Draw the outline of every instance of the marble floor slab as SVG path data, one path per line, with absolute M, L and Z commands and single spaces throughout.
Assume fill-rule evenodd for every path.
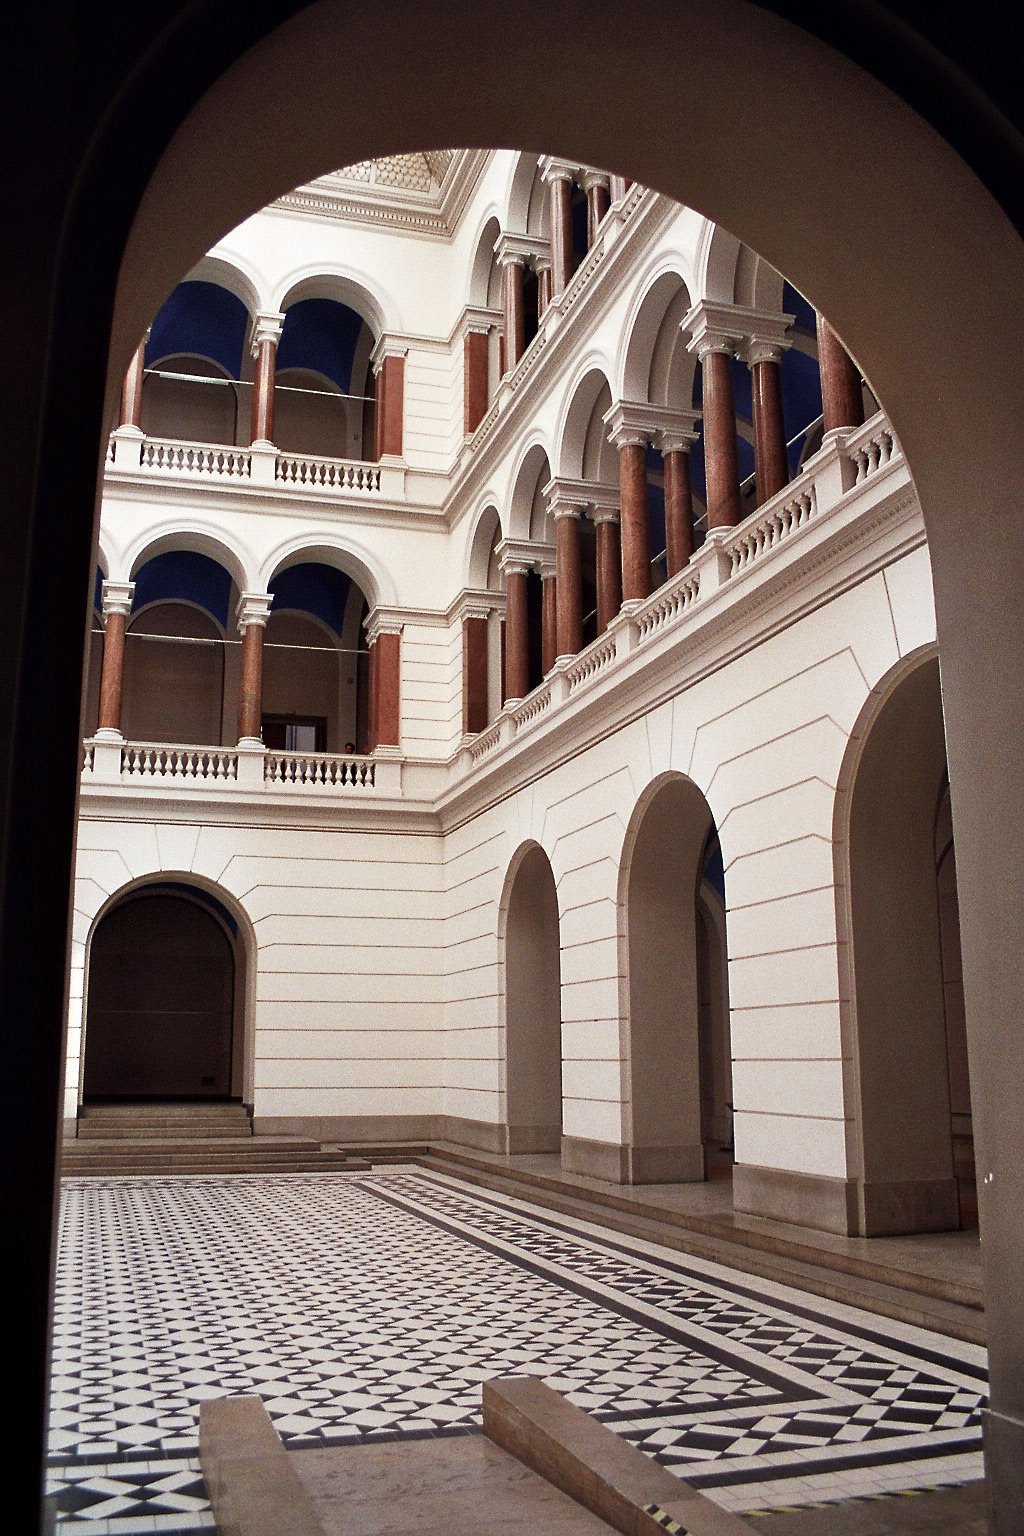
M 875 1491 L 965 1483 L 981 1476 L 980 1415 L 986 1385 L 983 1350 L 852 1309 L 419 1170 L 397 1168 L 373 1173 L 67 1180 L 63 1185 L 50 1434 L 50 1491 L 58 1524 L 91 1536 L 213 1529 L 196 1461 L 198 1411 L 204 1397 L 259 1393 L 287 1447 L 294 1450 L 480 1433 L 480 1383 L 491 1375 L 534 1373 L 722 1504 L 737 1510 L 849 1498 Z

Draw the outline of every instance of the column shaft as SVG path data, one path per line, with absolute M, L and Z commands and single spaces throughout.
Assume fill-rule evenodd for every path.
M 470 331 L 464 337 L 464 432 L 467 436 L 473 433 L 486 413 L 488 406 L 488 334 L 478 331 Z
M 538 316 L 542 317 L 552 300 L 552 270 L 550 264 L 545 264 L 538 269 Z
M 619 521 L 613 517 L 605 516 L 596 522 L 596 563 L 597 633 L 602 634 L 620 611 L 622 599 L 622 560 Z
M 506 373 L 511 372 L 521 358 L 525 343 L 525 332 L 523 286 L 523 268 L 520 262 L 506 260 L 502 266 L 502 287 L 505 347 L 504 354 L 504 369 Z
M 398 746 L 400 742 L 400 650 L 401 638 L 398 633 L 384 632 L 378 635 L 374 648 L 377 654 L 376 678 L 377 704 L 377 730 L 375 746 Z
M 708 528 L 736 526 L 740 519 L 739 473 L 735 426 L 735 410 L 732 384 L 730 355 L 722 351 L 709 351 L 702 357 L 705 466 L 707 492 Z
M 106 617 L 102 654 L 98 719 L 98 729 L 121 730 L 124 657 L 128 617 L 125 613 L 109 612 Z
M 488 619 L 482 616 L 473 616 L 463 619 L 463 734 L 474 734 L 486 728 L 488 711 Z
M 643 444 L 630 442 L 621 445 L 619 451 L 620 481 L 620 512 L 622 567 L 622 596 L 626 601 L 646 598 L 650 593 L 650 547 L 647 496 L 646 450 Z
M 272 442 L 274 429 L 274 395 L 276 364 L 276 340 L 265 337 L 259 342 L 255 365 L 252 402 L 251 441 Z
M 576 654 L 582 647 L 582 594 L 579 514 L 573 513 L 556 516 L 557 651 L 559 656 Z
M 573 268 L 573 248 L 571 214 L 571 181 L 564 177 L 550 179 L 549 185 L 552 275 L 552 297 L 558 297 L 571 279 Z
M 664 474 L 667 576 L 674 576 L 686 566 L 693 552 L 693 518 L 689 455 L 687 450 L 675 449 L 664 452 Z
M 144 377 L 145 342 L 143 341 L 136 350 L 126 373 L 122 389 L 120 413 L 120 425 L 141 429 L 142 405 L 142 396 Z
M 558 654 L 557 635 L 557 580 L 554 572 L 544 572 L 542 579 L 542 666 L 545 676 L 552 669 Z
M 609 188 L 602 183 L 592 183 L 587 189 L 588 239 L 588 249 L 592 247 L 597 237 L 601 222 L 609 207 Z
M 374 460 L 379 462 L 381 456 L 384 418 L 385 390 L 386 384 L 385 370 L 382 364 L 377 370 L 374 377 Z
M 262 719 L 262 686 L 264 625 L 251 621 L 242 628 L 241 661 L 241 672 L 238 713 L 238 739 L 260 739 Z
M 854 428 L 864 423 L 863 402 L 860 375 L 835 331 L 820 313 L 817 318 L 819 365 L 823 406 L 823 427 L 825 433 L 842 428 Z
M 366 752 L 372 753 L 378 742 L 379 701 L 378 678 L 378 660 L 376 640 L 368 646 L 368 722 Z
M 529 654 L 527 576 L 525 571 L 509 569 L 506 573 L 506 641 L 505 664 L 506 668 L 505 695 L 507 699 L 523 699 L 529 691 Z
M 382 398 L 381 455 L 401 456 L 403 451 L 404 384 L 405 357 L 391 354 L 384 357 L 381 372 L 385 380 Z
M 789 479 L 779 363 L 766 358 L 751 365 L 757 501 L 759 506 L 781 491 Z

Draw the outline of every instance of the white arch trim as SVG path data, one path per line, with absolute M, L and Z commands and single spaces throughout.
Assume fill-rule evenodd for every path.
M 402 332 L 403 326 L 399 302 L 394 294 L 382 291 L 378 285 L 371 285 L 364 269 L 340 265 L 332 265 L 320 261 L 289 271 L 275 283 L 271 297 L 271 310 L 285 312 L 290 305 L 311 298 L 328 298 L 344 304 L 360 314 L 378 339 L 383 333 Z
M 173 521 L 146 528 L 125 548 L 120 564 L 126 574 L 123 579 L 133 580 L 138 570 L 149 560 L 163 554 L 179 550 L 201 553 L 213 559 L 229 572 L 239 591 L 263 590 L 255 587 L 252 573 L 254 561 L 238 548 L 228 543 L 220 526 L 194 518 L 183 519 L 178 515 Z
M 305 562 L 325 564 L 336 568 L 351 578 L 361 589 L 371 609 L 378 606 L 398 607 L 397 590 L 390 572 L 377 555 L 355 540 L 347 537 L 344 544 L 335 543 L 330 533 L 319 537 L 313 532 L 287 540 L 275 547 L 263 560 L 256 583 L 252 590 L 265 592 L 276 575 L 289 566 Z

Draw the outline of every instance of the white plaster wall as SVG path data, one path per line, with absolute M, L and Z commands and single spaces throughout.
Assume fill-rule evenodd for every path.
M 149 878 L 194 877 L 240 908 L 255 937 L 254 1040 L 245 1095 L 259 1116 L 431 1114 L 439 1108 L 443 1075 L 443 920 L 439 839 L 415 834 L 320 827 L 307 830 L 278 825 L 187 825 L 147 820 L 92 819 L 87 813 L 80 822 L 75 895 L 65 1113 L 74 1116 L 80 1077 L 86 944 L 97 915 L 117 892 Z

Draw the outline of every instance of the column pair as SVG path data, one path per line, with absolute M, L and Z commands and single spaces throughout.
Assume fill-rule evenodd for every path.
M 502 233 L 496 242 L 495 253 L 502 275 L 503 345 L 503 373 L 510 373 L 518 363 L 525 348 L 524 274 L 528 265 L 536 271 L 538 283 L 538 321 L 551 301 L 551 261 L 547 242 L 539 237 Z
M 619 494 L 621 539 L 622 601 L 631 603 L 646 598 L 651 592 L 651 557 L 648 502 L 647 449 L 653 442 L 663 454 L 664 474 L 667 575 L 673 576 L 687 564 L 693 549 L 689 451 L 695 435 L 695 414 L 637 402 L 619 401 L 605 414 L 604 420 L 609 429 L 609 438 L 619 453 Z
M 557 654 L 557 561 L 550 546 L 506 540 L 499 547 L 499 559 L 505 582 L 505 606 L 503 664 L 503 702 L 524 698 L 530 690 L 529 600 L 529 577 L 532 571 L 539 575 L 542 583 L 541 632 L 541 668 L 544 676 L 553 668 Z

